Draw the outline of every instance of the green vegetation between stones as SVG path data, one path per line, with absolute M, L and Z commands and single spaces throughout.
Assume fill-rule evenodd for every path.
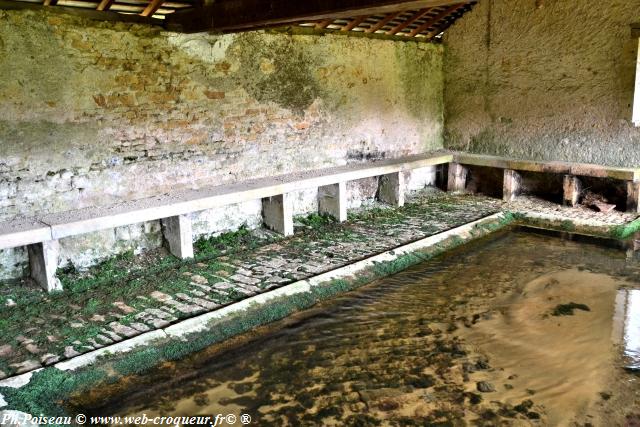
M 51 367 L 35 373 L 28 385 L 20 388 L 0 388 L 0 392 L 12 408 L 34 414 L 65 415 L 65 407 L 73 395 L 87 391 L 96 386 L 115 382 L 123 376 L 141 374 L 165 361 L 177 360 L 202 349 L 248 331 L 256 327 L 278 320 L 342 293 L 352 290 L 376 279 L 402 270 L 410 266 L 432 258 L 464 243 L 465 239 L 453 236 L 428 249 L 402 255 L 391 261 L 378 263 L 374 267 L 360 273 L 355 277 L 330 281 L 311 288 L 309 291 L 277 298 L 262 305 L 253 306 L 247 310 L 227 318 L 210 323 L 205 331 L 179 339 L 158 341 L 151 346 L 123 354 L 104 356 L 96 365 L 73 372 L 62 371 Z M 469 237 L 480 237 L 507 224 L 505 220 L 501 219 L 474 229 Z

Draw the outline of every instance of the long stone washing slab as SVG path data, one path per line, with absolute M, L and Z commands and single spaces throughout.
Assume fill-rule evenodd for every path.
M 78 235 L 90 232 L 181 215 L 227 205 L 274 196 L 290 192 L 383 175 L 451 162 L 454 156 L 449 153 L 436 153 L 429 155 L 420 155 L 380 161 L 373 163 L 341 166 L 244 181 L 230 184 L 178 191 L 132 201 L 126 201 L 108 206 L 87 208 L 27 218 L 20 218 L 0 223 L 0 250 L 49 240 Z
M 522 171 L 563 174 L 594 177 L 601 178 L 609 178 L 635 182 L 640 181 L 640 168 L 634 168 L 612 167 L 593 164 L 549 161 L 520 160 L 493 156 L 462 153 L 457 153 L 453 155 L 455 162 L 465 165 L 489 167 Z

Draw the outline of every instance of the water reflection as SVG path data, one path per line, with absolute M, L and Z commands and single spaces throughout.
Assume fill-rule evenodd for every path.
M 633 409 L 640 407 L 640 390 L 634 376 L 620 369 L 619 345 L 612 344 L 611 335 L 635 358 L 631 365 L 637 366 L 640 332 L 640 301 L 640 265 L 621 250 L 515 231 L 474 244 L 277 323 L 267 332 L 223 351 L 217 346 L 179 363 L 166 365 L 149 376 L 131 379 L 106 392 L 97 390 L 72 402 L 83 412 L 98 414 L 195 415 L 217 413 L 247 413 L 261 426 L 312 425 L 626 425 Z
M 617 326 L 614 330 L 614 334 L 619 333 L 622 338 L 622 342 L 625 359 L 625 367 L 630 370 L 635 371 L 640 371 L 640 290 L 623 290 L 619 290 L 616 300 L 616 319 Z M 618 338 L 616 341 L 621 342 Z

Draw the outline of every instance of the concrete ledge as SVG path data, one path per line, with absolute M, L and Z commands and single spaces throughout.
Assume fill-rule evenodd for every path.
M 455 153 L 454 160 L 459 163 L 466 165 L 490 167 L 522 171 L 552 173 L 615 179 L 631 181 L 636 181 L 640 180 L 640 169 L 636 168 L 627 168 L 613 167 L 591 164 L 551 161 L 520 160 L 493 156 L 462 153 Z
M 37 243 L 52 239 L 52 234 L 50 226 L 35 219 L 31 218 L 19 218 L 9 221 L 0 223 L 0 250 Z
M 199 189 L 179 191 L 103 207 L 95 207 L 3 222 L 0 222 L 0 249 L 22 246 L 47 240 L 63 238 L 106 229 L 182 215 L 228 205 L 275 196 L 300 190 L 318 187 L 375 176 L 384 175 L 429 166 L 449 163 L 453 158 L 452 154 L 436 153 L 386 160 L 367 164 L 349 165 L 251 180 L 225 185 L 204 187 Z

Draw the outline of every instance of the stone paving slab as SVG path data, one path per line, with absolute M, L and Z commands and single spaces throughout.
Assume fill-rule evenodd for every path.
M 550 210 L 569 219 L 588 217 L 598 225 L 615 225 L 633 220 L 638 215 L 590 213 L 577 209 L 553 207 L 535 199 L 521 198 L 510 204 L 484 197 L 425 191 L 409 198 L 405 207 L 396 209 L 382 206 L 374 206 L 352 215 L 347 223 L 314 227 L 298 227 L 296 235 L 286 239 L 265 239 L 255 247 L 231 254 L 224 254 L 204 260 L 170 263 L 165 267 L 139 271 L 77 294 L 42 294 L 39 299 L 0 308 L 0 379 L 36 369 L 158 329 L 179 321 L 212 311 L 266 291 L 318 275 L 406 244 L 482 218 L 505 209 L 524 212 Z

